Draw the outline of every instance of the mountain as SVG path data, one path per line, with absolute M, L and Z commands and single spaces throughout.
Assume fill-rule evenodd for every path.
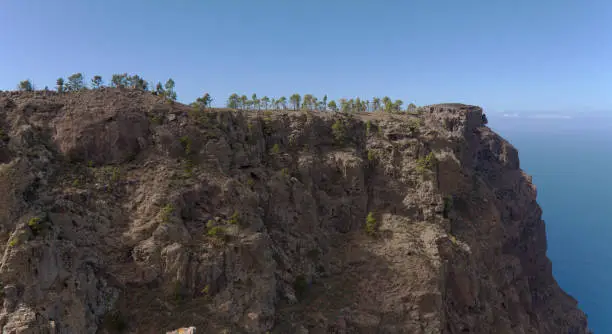
M 412 114 L 365 113 L 351 114 L 284 111 L 246 112 L 227 110 L 199 110 L 138 90 L 107 88 L 61 94 L 50 92 L 0 92 L 0 232 L 3 255 L 0 270 L 4 302 L 0 315 L 3 333 L 156 333 L 192 325 L 201 333 L 587 333 L 587 320 L 575 301 L 556 284 L 546 252 L 546 234 L 532 179 L 520 169 L 517 150 L 483 123 L 482 108 L 458 104 L 429 105 Z

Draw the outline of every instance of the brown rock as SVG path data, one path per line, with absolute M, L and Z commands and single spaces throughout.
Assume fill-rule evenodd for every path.
M 150 93 L 126 89 L 106 89 L 65 94 L 0 92 L 0 128 L 9 138 L 0 140 L 0 232 L 5 243 L 0 268 L 4 302 L 0 314 L 0 325 L 6 333 L 158 333 L 195 332 L 195 325 L 203 333 L 373 333 L 587 333 L 586 317 L 554 280 L 546 253 L 546 236 L 534 184 L 519 168 L 518 151 L 484 125 L 480 107 L 451 104 L 422 107 L 419 116 L 390 114 L 273 113 L 269 116 L 215 109 L 194 117 L 189 107 L 177 103 L 170 105 Z M 371 234 L 365 232 L 366 216 L 371 212 L 377 223 Z M 339 140 L 331 127 L 339 121 L 347 133 Z M 423 163 L 429 154 L 432 165 Z

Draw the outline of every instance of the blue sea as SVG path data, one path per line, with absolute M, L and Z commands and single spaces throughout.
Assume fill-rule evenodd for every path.
M 558 114 L 533 112 L 520 114 L 488 114 L 489 126 L 514 145 L 518 149 L 522 169 L 532 176 L 538 191 L 538 201 L 542 208 L 548 236 L 548 257 L 552 260 L 554 276 L 563 289 L 578 300 L 580 308 L 588 315 L 589 327 L 597 334 L 612 333 L 612 242 L 612 114 L 588 112 Z

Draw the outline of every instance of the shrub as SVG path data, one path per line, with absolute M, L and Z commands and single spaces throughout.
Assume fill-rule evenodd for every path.
M 175 209 L 174 208 L 172 204 L 168 203 L 161 209 L 161 215 L 162 223 L 167 224 L 165 223 L 169 223 L 171 215 L 173 214 Z
M 369 136 L 371 131 L 372 124 L 370 120 L 369 119 L 366 123 L 366 136 Z
M 274 133 L 274 129 L 271 118 L 264 118 L 263 120 L 262 127 L 262 131 L 267 135 L 271 135 Z
M 121 172 L 119 167 L 115 166 L 106 166 L 96 169 L 95 170 L 93 166 L 93 162 L 90 161 L 89 167 L 94 176 L 98 181 L 106 186 L 111 190 L 112 190 L 115 184 L 120 180 L 121 176 Z
M 377 225 L 377 221 L 374 216 L 373 212 L 369 212 L 366 218 L 366 222 L 365 229 L 368 234 L 372 235 L 376 233 Z
M 19 241 L 19 238 L 17 237 L 13 237 L 9 240 L 9 244 L 7 244 L 11 247 L 15 247 L 14 246 L 18 245 Z
M 190 155 L 192 151 L 192 142 L 188 136 L 184 136 L 180 138 L 181 145 L 183 146 L 185 154 L 188 155 Z
M 375 152 L 371 150 L 368 150 L 367 155 L 368 161 L 373 161 L 376 157 Z
M 210 287 L 208 284 L 200 291 L 202 295 L 206 298 L 210 297 Z
M 417 118 L 414 118 L 410 120 L 408 124 L 408 127 L 412 133 L 415 133 L 419 128 L 421 124 L 421 120 Z
M 433 169 L 436 165 L 437 161 L 435 156 L 433 152 L 430 152 L 429 154 L 424 157 L 418 159 L 417 162 L 416 170 L 420 173 L 424 173 L 425 171 Z
M 345 131 L 345 127 L 342 121 L 338 119 L 335 122 L 332 126 L 332 133 L 334 137 L 334 139 L 338 142 L 342 142 L 344 141 Z
M 37 236 L 39 233 L 42 227 L 41 225 L 42 219 L 38 217 L 32 217 L 28 222 L 28 226 L 31 230 L 34 236 Z
M 224 228 L 220 226 L 214 226 L 207 231 L 207 235 L 210 237 L 219 238 L 223 238 L 225 235 L 225 228 Z
M 236 210 L 228 220 L 228 223 L 231 224 L 235 224 L 235 225 L 239 224 L 239 220 L 240 216 L 238 212 Z
M 110 171 L 110 180 L 113 182 L 117 182 L 120 178 L 121 174 L 120 173 L 119 167 L 112 167 Z
M 194 164 L 192 160 L 191 159 L 187 159 L 185 162 L 184 173 L 185 171 L 185 177 L 188 178 L 192 177 L 193 176 Z
M 161 125 L 162 123 L 162 118 L 160 116 L 154 115 L 150 115 L 149 118 L 151 122 L 152 123 L 156 125 Z
M 273 155 L 274 154 L 275 155 L 280 153 L 280 146 L 277 142 L 277 144 L 274 144 L 271 151 Z

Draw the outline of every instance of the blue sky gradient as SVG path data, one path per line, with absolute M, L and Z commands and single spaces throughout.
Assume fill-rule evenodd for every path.
M 460 102 L 480 105 L 491 111 L 524 110 L 612 110 L 612 2 L 604 0 L 582 1 L 551 0 L 529 1 L 439 1 L 325 1 L 321 0 L 301 1 L 197 1 L 117 0 L 95 1 L 71 0 L 3 0 L 0 4 L 0 90 L 14 89 L 19 81 L 28 78 L 38 87 L 53 87 L 57 78 L 81 71 L 88 77 L 98 74 L 108 80 L 112 73 L 136 73 L 150 81 L 165 81 L 169 76 L 175 80 L 179 100 L 189 103 L 206 91 L 211 93 L 217 105 L 222 104 L 231 93 L 277 96 L 299 93 L 328 94 L 329 98 L 387 96 L 420 105 L 441 102 Z

